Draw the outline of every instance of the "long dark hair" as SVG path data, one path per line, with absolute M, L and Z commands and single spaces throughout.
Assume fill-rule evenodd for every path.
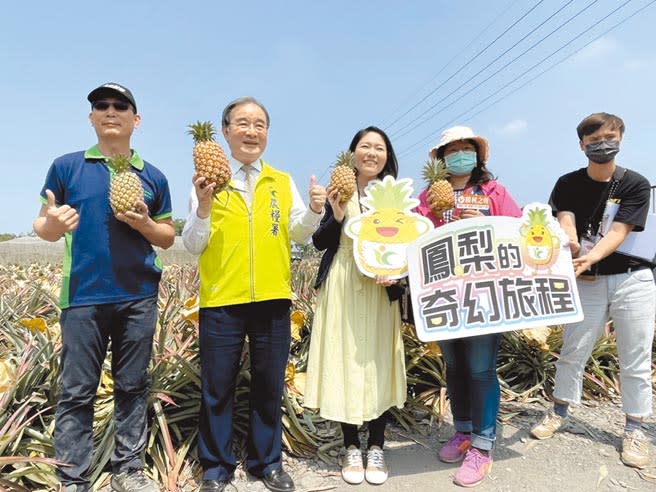
M 377 176 L 378 179 L 383 179 L 385 176 L 390 175 L 397 179 L 398 173 L 398 163 L 390 139 L 383 130 L 375 126 L 369 126 L 358 131 L 353 138 L 349 146 L 350 152 L 355 152 L 356 146 L 366 133 L 373 132 L 379 134 L 384 141 L 387 149 L 387 160 L 382 170 Z

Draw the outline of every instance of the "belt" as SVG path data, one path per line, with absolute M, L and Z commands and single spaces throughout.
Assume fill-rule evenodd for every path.
M 640 265 L 636 266 L 630 267 L 623 271 L 619 272 L 591 274 L 580 274 L 577 278 L 584 281 L 594 281 L 600 276 L 616 275 L 617 274 L 630 273 L 646 269 L 650 269 L 649 265 Z

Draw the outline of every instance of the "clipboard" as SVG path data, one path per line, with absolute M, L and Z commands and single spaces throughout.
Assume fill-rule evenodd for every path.
M 644 230 L 640 232 L 630 232 L 616 251 L 626 255 L 650 262 L 656 266 L 656 214 L 649 213 L 645 225 Z

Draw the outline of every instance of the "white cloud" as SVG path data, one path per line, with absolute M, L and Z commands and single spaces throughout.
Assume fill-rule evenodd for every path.
M 649 69 L 656 66 L 656 59 L 652 58 L 651 59 L 645 58 L 633 58 L 631 59 L 627 59 L 624 63 L 624 69 L 631 71 L 637 71 L 642 70 Z
M 617 53 L 621 49 L 619 44 L 613 37 L 602 37 L 592 43 L 576 54 L 572 58 L 574 62 L 583 63 L 601 59 Z
M 527 128 L 528 124 L 525 120 L 521 119 L 518 119 L 511 121 L 498 129 L 497 132 L 499 135 L 506 136 L 515 136 L 524 132 Z

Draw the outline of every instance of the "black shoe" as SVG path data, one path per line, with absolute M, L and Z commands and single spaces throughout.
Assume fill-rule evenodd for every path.
M 293 481 L 289 474 L 281 468 L 267 473 L 262 477 L 262 479 L 266 487 L 271 490 L 277 492 L 290 492 L 295 490 Z
M 203 480 L 200 488 L 198 492 L 223 492 L 228 484 L 230 484 L 230 481 L 218 480 Z

